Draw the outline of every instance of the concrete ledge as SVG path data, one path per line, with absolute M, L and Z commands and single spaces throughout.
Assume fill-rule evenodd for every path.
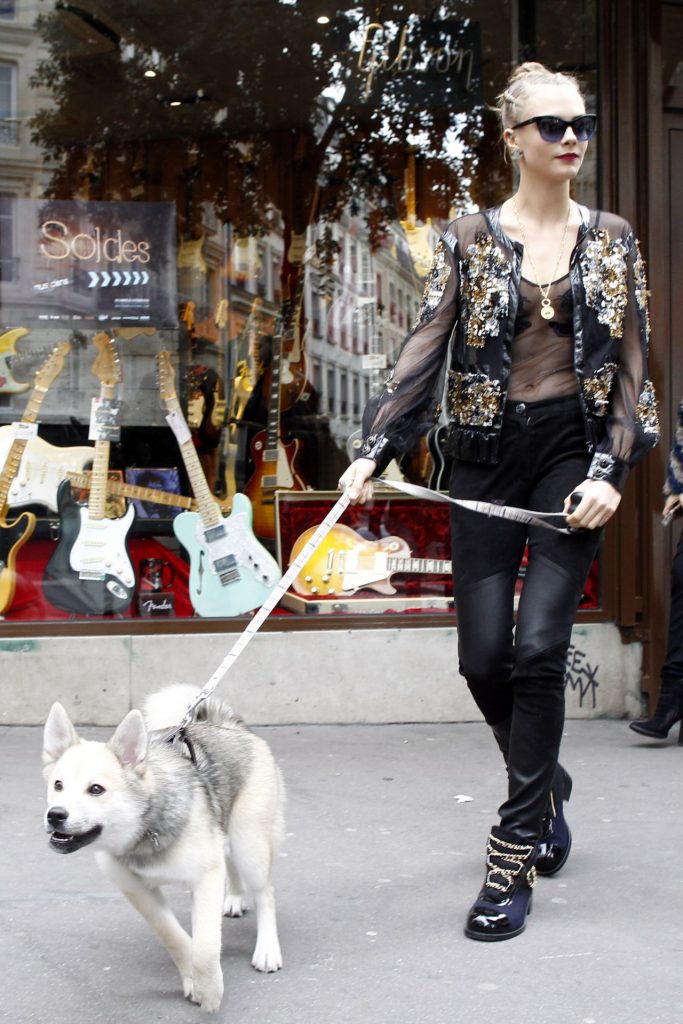
M 329 724 L 478 721 L 481 717 L 457 668 L 457 629 L 445 628 L 263 633 L 256 636 L 220 683 L 217 693 L 252 725 Z M 193 635 L 63 638 L 0 641 L 1 725 L 42 725 L 53 700 L 60 700 L 79 724 L 115 725 L 131 707 L 138 707 L 146 694 L 170 682 L 193 682 L 202 687 L 221 663 L 237 635 Z M 601 623 L 576 626 L 567 663 L 567 718 L 634 717 L 640 714 L 641 644 L 624 645 L 615 625 Z

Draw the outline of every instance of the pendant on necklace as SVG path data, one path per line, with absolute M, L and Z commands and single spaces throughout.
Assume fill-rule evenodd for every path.
M 541 305 L 541 315 L 545 320 L 549 320 L 553 318 L 555 312 L 551 304 L 549 299 L 543 298 Z

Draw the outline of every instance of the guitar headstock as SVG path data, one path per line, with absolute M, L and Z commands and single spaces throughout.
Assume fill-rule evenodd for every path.
M 65 341 L 61 341 L 55 348 L 52 353 L 36 373 L 35 378 L 35 386 L 46 389 L 50 387 L 63 368 L 65 359 L 71 348 L 70 344 Z
M 159 388 L 162 399 L 167 403 L 177 401 L 175 369 L 172 362 L 171 355 L 167 350 L 160 350 L 157 355 L 157 363 L 159 383 Z
M 146 327 L 138 326 L 136 327 L 116 327 L 113 329 L 116 337 L 121 338 L 127 341 L 132 340 L 140 336 L 151 336 L 155 334 L 157 329 L 154 327 Z
M 93 375 L 97 376 L 103 386 L 112 388 L 120 383 L 121 377 L 118 357 L 113 340 L 106 332 L 100 332 L 94 336 L 93 343 L 98 350 L 98 355 L 92 368 Z

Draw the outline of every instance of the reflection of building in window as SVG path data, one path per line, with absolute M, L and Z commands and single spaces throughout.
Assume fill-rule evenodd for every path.
M 334 366 L 332 366 L 327 368 L 327 409 L 330 414 L 334 414 L 336 410 L 336 371 Z
M 358 417 L 361 411 L 360 404 L 360 384 L 358 376 L 355 373 L 352 377 L 352 414 L 354 417 Z
M 0 63 L 0 144 L 7 145 L 17 145 L 19 123 L 16 117 L 16 69 L 14 64 L 4 61 Z
M 16 279 L 16 261 L 13 255 L 13 203 L 2 201 L 8 197 L 0 195 L 0 281 L 11 282 Z
M 265 255 L 265 245 L 258 243 L 258 271 L 256 281 L 257 294 L 263 298 L 268 297 L 268 274 L 269 268 L 266 262 Z
M 340 375 L 340 391 L 339 412 L 341 416 L 348 416 L 348 375 L 343 371 Z

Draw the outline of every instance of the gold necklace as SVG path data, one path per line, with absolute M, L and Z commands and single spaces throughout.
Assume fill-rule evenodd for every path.
M 556 277 L 564 251 L 571 211 L 571 202 L 569 205 L 560 248 L 555 267 L 549 281 L 544 289 L 540 282 L 540 277 L 533 261 L 527 242 L 526 235 L 517 205 L 516 196 L 512 196 L 512 204 L 521 234 L 525 252 L 528 257 L 538 287 L 541 293 L 541 316 L 546 320 L 551 320 L 555 312 L 549 298 L 550 288 Z

